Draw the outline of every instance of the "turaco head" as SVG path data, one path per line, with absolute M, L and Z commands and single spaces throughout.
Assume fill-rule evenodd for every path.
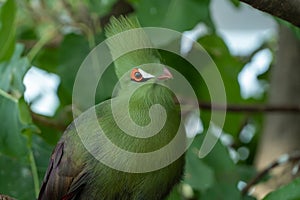
M 113 58 L 115 67 L 116 74 L 119 80 L 121 91 L 137 88 L 143 86 L 144 90 L 149 89 L 157 88 L 157 86 L 163 84 L 164 81 L 173 78 L 167 66 L 163 65 L 160 60 L 160 56 L 157 50 L 153 48 L 148 36 L 146 35 L 145 31 L 141 28 L 137 19 L 130 19 L 123 17 L 118 18 L 120 19 L 112 18 L 106 29 L 107 43 Z

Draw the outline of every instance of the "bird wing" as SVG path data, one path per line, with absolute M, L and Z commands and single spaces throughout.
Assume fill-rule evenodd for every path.
M 44 178 L 39 195 L 38 200 L 72 200 L 79 196 L 86 183 L 87 177 L 87 173 L 85 172 L 83 163 L 74 160 L 72 153 L 67 147 L 66 140 L 61 140 L 57 145 L 52 154 L 49 165 Z
M 38 200 L 71 200 L 80 199 L 82 191 L 86 189 L 86 186 L 92 175 L 87 163 L 91 155 L 83 145 L 80 136 L 79 138 L 77 127 L 88 127 L 84 130 L 90 134 L 85 134 L 91 136 L 94 123 L 91 120 L 94 109 L 91 108 L 80 115 L 74 122 L 69 125 L 65 132 L 53 151 L 41 188 Z M 107 114 L 110 107 L 110 100 L 98 104 L 95 109 L 97 113 L 98 121 L 106 112 Z

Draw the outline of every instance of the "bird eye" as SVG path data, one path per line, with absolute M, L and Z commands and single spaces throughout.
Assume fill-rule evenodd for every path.
M 135 79 L 138 79 L 142 78 L 142 74 L 139 72 L 135 72 L 134 75 Z
M 139 71 L 139 69 L 135 68 L 132 70 L 130 77 L 131 75 L 131 80 L 135 81 L 136 82 L 141 82 L 143 80 L 143 76 L 142 75 Z
M 152 78 L 154 78 L 154 76 L 145 72 L 142 70 L 138 68 L 134 68 L 131 72 L 130 77 L 132 81 L 139 82 L 143 82 L 148 80 Z

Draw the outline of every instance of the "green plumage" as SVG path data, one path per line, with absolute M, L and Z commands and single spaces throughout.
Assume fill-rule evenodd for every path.
M 148 37 L 144 31 L 140 26 L 136 18 L 129 20 L 126 18 L 122 17 L 118 20 L 112 18 L 109 25 L 106 28 L 106 35 L 108 38 L 107 43 L 109 47 L 112 56 L 115 61 L 114 61 L 116 73 L 119 79 L 123 75 L 134 66 L 140 66 L 141 64 L 154 63 L 160 63 L 160 57 L 158 51 L 154 49 L 152 44 Z M 149 68 L 147 72 L 151 73 L 153 69 Z M 120 57 L 124 52 L 128 52 L 128 53 Z
M 137 68 L 157 77 L 164 71 L 163 65 L 161 65 L 158 52 L 150 48 L 135 50 L 119 57 L 120 53 L 126 51 L 128 47 L 128 42 L 134 46 L 143 45 L 151 48 L 151 43 L 141 28 L 138 32 L 130 32 L 132 28 L 139 28 L 138 20 L 129 20 L 124 17 L 119 20 L 113 19 L 106 30 L 107 36 L 112 36 L 108 43 L 113 59 L 116 59 L 115 66 L 122 87 L 116 97 L 99 104 L 80 115 L 67 129 L 57 145 L 52 155 L 49 166 L 42 185 L 39 200 L 74 199 L 86 200 L 97 199 L 113 200 L 117 199 L 128 200 L 153 200 L 164 199 L 169 193 L 175 184 L 179 182 L 183 172 L 184 162 L 185 157 L 181 156 L 173 162 L 172 157 L 179 151 L 183 151 L 185 147 L 185 132 L 179 128 L 180 120 L 180 112 L 174 101 L 173 93 L 158 82 L 163 82 L 156 78 L 152 78 L 140 82 L 132 80 L 131 71 Z M 128 125 L 132 135 L 129 135 L 120 128 L 116 121 L 122 121 L 130 117 L 138 126 L 146 126 L 152 123 L 159 123 L 160 119 L 165 113 L 167 117 L 163 127 L 157 134 L 147 138 L 133 137 L 141 134 L 134 126 Z M 145 160 L 141 163 L 133 157 L 125 157 L 117 150 L 111 147 L 108 142 L 98 137 L 97 126 L 101 125 L 102 133 L 110 141 L 120 148 L 129 152 L 142 153 L 149 153 L 160 149 L 170 143 L 170 148 L 161 152 L 152 160 Z M 153 171 L 131 173 L 113 169 L 99 161 L 92 155 L 97 155 L 97 158 L 106 158 L 127 169 L 135 169 L 139 170 L 138 166 L 142 165 L 149 166 L 153 165 L 158 166 L 166 161 L 170 161 L 168 165 Z M 152 120 L 149 115 L 149 109 L 156 104 L 163 106 L 165 111 L 158 110 Z M 96 112 L 97 121 L 92 121 L 94 108 Z M 118 36 L 122 31 L 129 31 L 127 35 Z M 116 106 L 116 115 L 112 114 L 112 106 Z M 88 152 L 82 141 L 90 147 Z M 179 137 L 173 140 L 179 129 Z M 81 130 L 85 131 L 81 135 L 76 132 Z M 124 106 L 129 100 L 128 107 Z

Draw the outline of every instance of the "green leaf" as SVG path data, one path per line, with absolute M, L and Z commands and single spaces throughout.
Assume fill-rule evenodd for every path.
M 242 97 L 240 91 L 240 86 L 238 82 L 238 76 L 244 65 L 245 64 L 241 62 L 236 58 L 231 55 L 229 50 L 222 38 L 217 35 L 211 34 L 213 35 L 208 35 L 201 38 L 198 41 L 209 54 L 212 58 L 216 65 L 222 77 L 226 92 L 227 101 L 231 104 L 241 103 L 245 101 Z M 245 118 L 245 114 L 228 113 L 226 117 L 224 128 L 223 126 L 224 131 L 234 135 L 236 135 L 239 133 L 241 125 L 244 123 Z M 207 112 L 203 112 L 202 116 L 205 121 L 210 120 L 210 115 L 207 115 Z M 233 123 L 236 126 L 232 126 Z
M 244 196 L 240 199 L 243 200 L 255 200 L 257 199 L 251 196 Z
M 52 47 L 49 47 L 41 49 L 35 58 L 33 62 L 33 65 L 39 68 L 47 71 L 52 73 L 56 73 L 58 65 L 59 65 L 58 61 L 59 55 L 59 51 L 57 47 L 53 48 Z
M 298 178 L 294 180 L 289 184 L 284 186 L 273 192 L 272 192 L 266 196 L 263 200 L 300 200 L 300 189 L 299 191 L 300 185 L 300 178 Z
M 115 70 L 113 64 L 106 69 L 101 78 L 99 81 L 97 88 L 97 91 L 95 95 L 95 100 L 96 104 L 101 102 L 112 97 L 113 90 L 117 83 L 118 79 L 115 73 Z
M 240 3 L 240 0 L 230 0 L 234 6 L 239 7 Z
M 207 165 L 198 157 L 198 152 L 196 148 L 190 148 L 186 154 L 186 166 L 185 168 L 186 170 L 184 182 L 188 184 L 193 188 L 197 190 L 204 191 L 213 185 L 215 179 L 214 175 L 214 171 Z
M 192 66 L 190 62 L 189 62 L 183 58 L 182 57 L 170 52 L 168 52 L 164 50 L 159 50 L 159 52 L 163 59 L 163 63 L 170 67 L 174 68 L 176 70 L 188 80 L 196 94 L 199 99 L 204 100 L 210 101 L 209 92 L 207 87 L 200 73 Z M 204 60 L 205 59 L 206 59 L 205 55 L 196 55 L 198 56 L 202 56 Z M 179 42 L 177 40 L 173 42 L 175 43 Z M 189 98 L 189 97 L 184 96 L 184 97 Z
M 220 143 L 220 141 L 218 141 L 210 153 L 202 159 L 202 160 L 216 172 L 217 172 L 215 175 L 217 178 L 223 181 L 226 180 L 228 182 L 226 178 L 230 177 L 230 179 L 236 178 L 237 172 L 236 166 L 233 162 L 229 155 L 227 148 Z M 203 134 L 196 136 L 190 148 L 194 148 L 198 151 L 199 151 L 204 138 Z M 222 176 L 223 177 L 225 178 L 222 180 Z M 233 176 L 230 175 L 235 175 Z
M 118 1 L 116 0 L 87 0 L 88 2 L 87 6 L 88 5 L 91 12 L 94 12 L 101 16 L 105 15 L 106 14 L 110 11 L 112 6 Z
M 34 194 L 32 177 L 29 165 L 24 163 L 19 160 L 0 154 L 0 164 L 1 168 L 0 173 L 0 194 L 5 194 L 14 197 L 19 200 L 22 200 L 35 199 Z
M 257 173 L 257 171 L 256 171 L 254 166 L 240 164 L 237 166 L 239 175 L 240 175 L 240 179 L 247 182 L 251 180 Z
M 64 105 L 70 105 L 72 100 L 71 98 L 72 96 L 73 87 L 77 73 L 77 72 L 83 61 L 87 56 L 90 51 L 89 47 L 88 42 L 84 37 L 80 35 L 71 34 L 66 36 L 63 42 L 59 51 L 59 66 L 57 70 L 57 74 L 61 77 L 61 84 L 58 92 L 61 104 Z M 113 89 L 117 80 L 113 66 L 110 66 L 104 73 L 99 82 L 97 92 L 95 95 L 96 104 L 111 97 Z M 77 108 L 84 108 L 85 103 L 83 98 L 82 101 L 77 103 Z M 87 85 L 81 85 L 82 88 L 86 87 L 90 87 L 87 82 Z M 91 74 L 88 76 L 92 76 L 95 74 Z M 84 90 L 82 93 L 84 94 Z
M 217 183 L 211 188 L 204 193 L 201 197 L 201 199 L 208 200 L 222 200 L 220 199 L 229 200 L 240 200 L 241 198 L 240 192 L 238 191 L 236 187 L 233 187 L 233 185 L 228 183 L 225 182 L 227 181 L 224 181 L 220 183 Z
M 165 1 L 157 0 L 151 0 L 153 1 L 146 0 L 142 0 L 135 3 L 135 9 L 138 17 L 142 26 L 164 27 L 180 31 L 191 29 L 198 23 L 201 21 L 210 22 L 209 9 L 209 0 L 203 0 L 199 1 L 195 0 L 163 0 Z
M 195 190 L 200 192 L 201 199 L 215 200 L 220 199 L 240 199 L 240 193 L 237 188 L 237 184 L 240 179 L 240 176 L 238 172 L 237 167 L 232 161 L 230 157 L 227 149 L 219 142 L 215 145 L 211 152 L 205 157 L 201 159 L 198 158 L 198 153 L 204 138 L 204 135 L 201 134 L 196 136 L 186 155 L 187 162 L 186 163 L 186 172 L 187 174 L 184 181 L 192 186 Z
M 60 101 L 62 105 L 70 105 L 72 101 L 72 93 L 73 87 L 77 72 L 81 64 L 88 54 L 90 50 L 89 48 L 88 41 L 81 35 L 70 34 L 66 35 L 63 41 L 59 50 L 59 55 L 58 62 L 59 60 L 59 65 L 56 72 L 61 78 L 61 83 L 59 87 L 59 95 Z
M 23 84 L 23 78 L 29 67 L 30 66 L 28 60 L 24 56 L 22 59 L 21 55 L 23 51 L 24 47 L 20 44 L 16 45 L 15 51 L 13 55 L 10 59 L 9 61 L 4 62 L 0 63 L 0 89 L 1 89 L 9 93 L 18 98 L 23 95 L 25 88 Z
M 225 84 L 226 94 L 229 102 L 234 103 L 242 102 L 243 100 L 240 94 L 240 87 L 238 81 L 238 75 L 242 69 L 245 64 L 241 62 L 236 58 L 231 55 L 230 52 L 223 39 L 217 35 L 208 35 L 198 39 L 200 44 L 209 54 L 212 58 L 221 74 L 224 84 Z
M 44 141 L 48 143 L 48 144 L 55 145 L 61 136 L 62 135 L 62 131 L 57 130 L 57 128 L 55 127 L 50 127 L 46 125 L 45 125 L 41 122 L 36 121 L 35 124 L 37 126 L 38 126 L 40 134 L 37 136 L 39 136 L 44 139 Z M 62 120 L 60 121 L 66 120 L 66 119 L 52 118 L 48 117 L 50 118 L 46 118 L 44 119 L 53 120 Z
M 20 115 L 20 121 L 24 124 L 31 124 L 32 122 L 31 114 L 30 113 L 28 104 L 25 102 L 24 98 L 20 98 L 18 102 L 18 107 Z
M 21 134 L 22 130 L 27 127 L 21 122 L 19 116 L 20 116 L 19 112 L 18 101 L 14 98 L 2 90 L 0 90 L 0 125 L 1 129 L 0 136 L 0 153 L 12 156 L 17 157 L 23 156 L 27 154 L 26 138 Z
M 14 50 L 15 44 L 15 25 L 14 20 L 15 22 L 16 8 L 15 1 L 13 0 L 7 0 L 1 8 L 0 13 L 0 62 L 4 60 L 5 60 L 9 59 L 12 54 Z
M 32 146 L 36 163 L 39 176 L 40 180 L 41 183 L 43 179 L 48 166 L 52 151 L 53 151 L 54 147 L 54 145 L 50 145 L 45 142 L 42 138 L 38 137 L 38 135 L 33 135 L 33 144 Z
M 182 200 L 182 196 L 179 190 L 180 186 L 181 185 L 176 185 L 178 186 L 175 186 L 167 198 L 167 200 Z
M 1 168 L 0 173 L 0 180 L 6 180 L 4 181 L 0 181 L 0 193 L 8 194 L 21 200 L 34 199 L 32 176 L 31 170 L 29 166 L 28 151 L 29 140 L 24 135 L 32 135 L 32 133 L 37 131 L 37 127 L 32 124 L 32 121 L 28 106 L 22 97 L 19 101 L 4 91 L 0 89 L 0 125 L 1 129 L 0 134 L 0 164 Z

